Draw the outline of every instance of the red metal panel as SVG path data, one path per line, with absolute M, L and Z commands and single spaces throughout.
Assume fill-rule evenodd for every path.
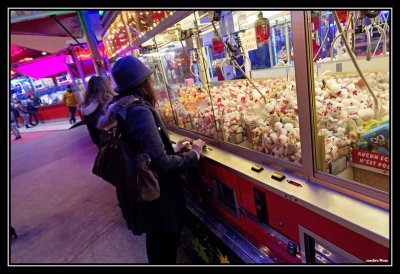
M 94 66 L 93 60 L 91 59 L 87 60 L 85 60 L 81 61 L 81 63 L 84 75 L 91 75 L 96 73 Z
M 298 221 L 297 215 L 301 214 L 298 207 L 294 203 L 289 200 L 267 190 L 266 195 L 267 205 L 267 209 L 269 220 L 270 226 L 289 238 L 299 243 L 298 226 Z
M 239 187 L 238 176 L 232 172 L 225 168 L 220 166 L 217 166 L 217 175 L 219 180 L 220 180 L 226 184 L 234 188 L 236 192 L 236 195 L 240 195 L 240 191 Z
M 39 107 L 37 110 L 37 113 L 39 121 L 53 120 L 54 119 L 69 118 L 69 113 L 67 107 L 63 104 L 57 104 L 53 105 Z M 79 109 L 77 109 L 76 116 L 80 116 L 81 115 Z
M 287 263 L 294 264 L 301 263 L 301 257 L 294 257 L 290 255 L 287 251 L 287 245 L 272 235 L 260 226 L 253 221 L 246 218 L 244 218 L 242 224 L 241 230 L 243 230 L 247 238 L 254 244 L 260 248 L 265 249 L 266 246 L 270 250 L 275 254 L 279 256 L 278 260 L 282 263 Z
M 318 214 L 282 197 L 267 191 L 267 201 L 270 225 L 279 231 L 283 234 L 299 243 L 298 226 L 299 224 L 330 242 L 362 260 L 374 259 L 388 259 L 389 255 L 389 249 L 366 237 L 341 225 Z M 283 222 L 283 227 L 279 227 L 279 222 Z
M 212 176 L 216 177 L 217 176 L 216 165 L 210 161 L 203 158 L 202 158 L 200 162 L 200 166 L 205 183 L 210 186 L 212 185 L 210 177 Z
M 389 259 L 389 249 L 364 236 L 318 214 L 301 206 L 294 202 L 286 198 L 267 190 L 262 190 L 266 195 L 267 210 L 270 226 L 279 232 L 295 242 L 300 243 L 298 229 L 300 225 L 304 227 L 342 249 L 363 260 L 374 259 Z M 240 218 L 233 217 L 232 213 L 225 210 L 212 198 L 211 204 L 216 211 L 224 218 L 235 227 L 244 233 L 247 238 L 252 239 L 253 243 L 258 245 L 262 244 L 266 246 L 286 261 L 290 263 L 300 263 L 299 258 L 293 257 L 286 252 L 284 244 L 264 230 L 264 229 L 253 221 L 240 214 Z M 219 165 L 209 161 L 204 161 L 203 168 L 208 177 L 213 176 L 235 189 L 238 204 L 244 208 L 252 214 L 256 215 L 255 203 L 253 193 L 253 188 L 262 189 L 254 184 L 238 176 L 231 171 Z
M 337 223 L 319 215 L 296 204 L 294 207 L 298 213 L 296 217 L 298 219 L 298 223 L 309 230 L 320 236 L 362 260 L 375 259 L 389 259 L 389 249 L 368 238 L 345 227 Z
M 237 204 L 241 207 L 241 198 L 239 184 L 237 175 L 225 168 L 220 165 L 209 162 L 207 165 L 208 174 L 210 177 L 214 177 L 221 181 L 234 190 L 236 196 Z M 242 228 L 241 220 L 242 218 L 240 214 L 236 216 L 231 212 L 225 209 L 219 202 L 215 200 L 214 196 L 210 202 L 210 203 L 219 214 L 226 220 L 232 224 L 237 228 Z M 214 192 L 218 190 L 214 190 Z
M 254 197 L 253 188 L 255 188 L 255 184 L 252 183 L 242 178 L 239 178 L 239 183 L 242 200 L 242 206 L 248 211 L 255 216 L 257 215 L 256 211 Z M 257 189 L 261 190 L 263 189 L 259 188 Z

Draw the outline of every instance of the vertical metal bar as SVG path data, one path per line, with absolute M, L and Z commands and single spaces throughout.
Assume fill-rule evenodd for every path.
M 315 102 L 314 97 L 314 89 L 313 64 L 309 62 L 313 59 L 309 41 L 311 41 L 311 32 L 309 31 L 310 23 L 307 19 L 306 11 L 291 11 L 294 57 L 294 63 L 296 84 L 299 120 L 300 127 L 302 155 L 302 163 L 305 175 L 308 177 L 313 177 L 315 164 L 314 149 L 313 145 L 315 138 L 313 125 L 313 121 L 315 121 L 314 106 Z
M 272 46 L 272 38 L 270 37 L 268 41 L 269 56 L 270 58 L 270 66 L 271 68 L 274 67 L 273 57 Z
M 206 62 L 207 62 L 204 56 L 208 57 L 207 56 L 207 52 L 206 48 L 202 42 L 202 48 L 201 46 L 200 51 L 202 63 L 203 68 L 205 80 L 205 87 L 207 91 L 209 96 L 210 104 L 212 111 L 213 118 L 215 130 L 218 131 L 218 127 L 217 120 L 215 116 L 215 109 L 213 105 L 211 94 L 211 84 L 210 71 L 212 71 L 212 61 L 207 67 Z M 194 23 L 196 30 L 196 34 L 200 41 L 200 39 L 201 39 L 198 26 L 196 13 L 194 13 Z M 218 135 L 213 135 L 215 136 L 211 136 L 211 138 L 218 139 Z M 214 30 L 217 31 L 217 30 L 213 23 Z M 211 60 L 211 55 L 209 55 L 209 56 Z M 199 65 L 199 70 L 201 71 L 200 67 Z M 223 39 L 220 36 L 221 40 Z M 222 132 L 222 128 L 220 127 L 221 128 L 221 132 Z M 226 47 L 225 45 L 225 49 L 226 51 Z
M 273 65 L 278 64 L 278 61 L 276 49 L 275 31 L 275 30 L 272 26 L 271 28 L 271 33 L 272 41 L 273 51 L 274 61 Z
M 291 50 L 289 36 L 289 27 L 287 21 L 284 26 L 285 38 L 286 53 L 287 57 L 287 64 L 290 64 L 291 58 Z
M 111 79 L 112 86 L 115 87 L 117 86 L 110 72 L 111 72 L 111 65 L 108 58 L 103 59 L 105 60 L 105 63 L 107 70 L 108 71 L 110 76 L 109 79 Z
M 77 13 L 81 26 L 86 38 L 87 43 L 89 46 L 90 51 L 92 56 L 95 69 L 98 76 L 101 76 L 106 78 L 106 71 L 104 68 L 104 62 L 102 57 L 98 49 L 98 45 L 96 36 L 93 30 L 88 11 L 80 10 Z
M 177 116 L 172 103 L 174 98 L 172 97 L 170 93 L 171 92 L 170 88 L 171 89 L 168 83 L 168 79 L 166 75 L 165 70 L 162 59 L 157 42 L 155 36 L 153 38 L 153 42 L 156 48 L 157 53 L 158 55 L 160 67 L 161 72 L 165 88 L 166 88 L 168 99 L 170 103 L 171 110 L 173 114 L 173 117 L 175 122 L 175 126 L 179 127 L 178 126 L 178 121 Z

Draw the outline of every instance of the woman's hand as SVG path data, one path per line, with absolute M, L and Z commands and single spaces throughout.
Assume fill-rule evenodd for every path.
M 188 137 L 183 137 L 183 138 L 179 140 L 176 144 L 175 152 L 179 152 L 183 149 L 187 150 L 191 150 L 191 144 L 193 141 L 194 140 Z
M 205 142 L 203 140 L 199 139 L 198 139 L 194 141 L 193 140 L 192 146 L 192 150 L 196 151 L 199 155 L 201 155 L 203 151 L 203 146 L 204 148 Z

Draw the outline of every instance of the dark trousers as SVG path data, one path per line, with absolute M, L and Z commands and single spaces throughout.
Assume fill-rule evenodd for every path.
M 19 128 L 18 121 L 18 117 L 21 117 L 18 110 L 14 109 L 12 109 L 12 110 L 14 117 L 14 118 L 17 128 Z
M 147 232 L 146 235 L 146 241 L 147 255 L 149 264 L 176 264 L 177 249 L 178 249 L 180 237 L 180 233 L 155 232 Z
M 70 122 L 74 122 L 74 123 L 76 122 L 75 115 L 77 108 L 76 106 L 68 106 L 68 110 L 70 114 Z
M 36 126 L 38 124 L 39 124 L 38 118 L 36 112 L 36 110 L 30 110 L 28 111 L 29 113 L 29 120 L 30 124 L 34 125 L 33 124 L 32 121 L 32 117 L 34 118 Z

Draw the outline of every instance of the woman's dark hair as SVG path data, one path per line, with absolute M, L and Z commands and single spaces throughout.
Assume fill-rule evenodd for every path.
M 100 76 L 95 76 L 91 77 L 88 83 L 88 87 L 84 97 L 84 101 L 83 104 L 85 105 L 89 105 L 92 101 L 97 99 L 100 104 L 100 105 L 104 105 L 107 101 L 111 100 L 113 97 L 117 95 L 112 88 L 108 79 L 106 79 Z
M 156 104 L 157 100 L 155 96 L 155 92 L 153 86 L 153 81 L 151 77 L 148 77 L 147 79 L 142 82 L 142 83 L 135 87 L 128 87 L 119 91 L 120 96 L 133 95 L 140 97 L 154 107 Z

